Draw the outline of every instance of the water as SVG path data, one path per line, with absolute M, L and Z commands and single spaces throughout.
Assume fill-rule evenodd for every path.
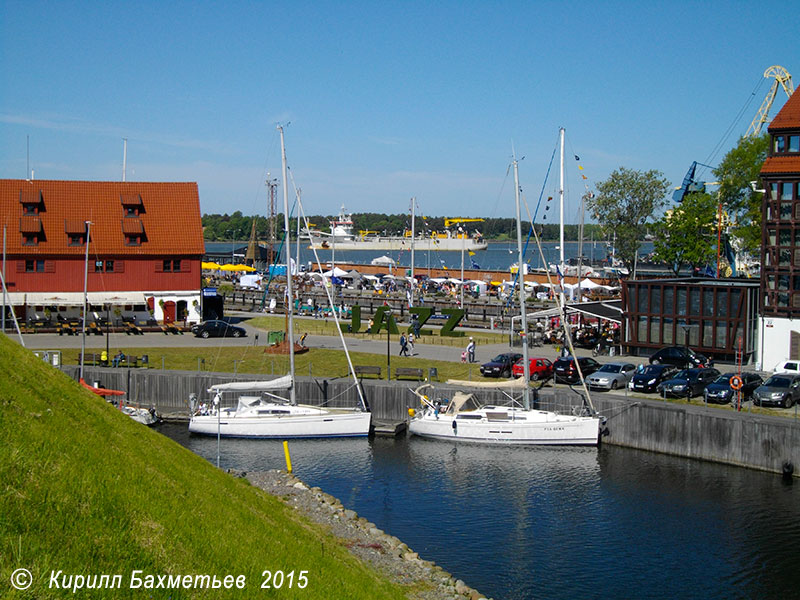
M 295 473 L 308 484 L 321 487 L 382 529 L 406 542 L 410 547 L 485 594 L 497 599 L 652 598 L 800 598 L 800 489 L 771 474 L 608 446 L 598 449 L 549 449 L 472 446 L 423 439 L 375 439 L 291 441 L 290 446 Z M 280 442 L 223 439 L 221 467 L 251 471 L 286 467 Z M 162 432 L 214 463 L 217 439 L 189 436 L 185 426 L 163 425 Z
M 491 242 L 486 250 L 476 252 L 473 257 L 465 253 L 464 260 L 465 269 L 472 268 L 472 260 L 484 270 L 509 270 L 510 265 L 517 262 L 517 253 L 516 242 Z M 399 266 L 409 267 L 411 263 L 410 249 L 401 251 L 370 251 L 364 250 L 346 251 L 336 250 L 335 261 L 368 265 L 372 259 L 384 255 L 390 256 Z M 450 251 L 417 251 L 415 255 L 415 267 L 420 269 L 445 267 L 455 270 L 461 268 L 461 253 Z M 583 252 L 585 258 L 599 261 L 607 258 L 608 250 L 606 243 L 584 241 Z M 206 253 L 231 253 L 232 248 L 242 248 L 244 242 L 206 242 Z M 554 264 L 560 261 L 559 243 L 555 242 L 543 242 L 542 247 L 546 264 Z M 541 268 L 543 262 L 532 240 L 524 259 L 534 268 Z M 578 242 L 564 242 L 565 260 L 578 257 Z M 313 251 L 301 245 L 300 254 L 300 262 L 307 265 L 309 261 L 316 265 Z M 318 250 L 319 259 L 325 266 L 332 258 L 333 250 Z M 645 255 L 653 250 L 652 242 L 644 242 L 640 249 L 640 255 Z M 291 255 L 296 257 L 296 249 L 293 245 Z

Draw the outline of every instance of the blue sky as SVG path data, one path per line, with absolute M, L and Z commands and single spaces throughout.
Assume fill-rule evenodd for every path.
M 286 131 L 288 161 L 308 214 L 333 214 L 342 203 L 355 212 L 405 213 L 414 195 L 422 213 L 437 216 L 513 216 L 513 185 L 506 175 L 513 146 L 520 158 L 520 178 L 526 199 L 534 207 L 561 127 L 566 127 L 567 151 L 567 176 L 567 220 L 575 223 L 584 183 L 576 166 L 582 164 L 590 186 L 621 166 L 640 170 L 657 169 L 677 186 L 693 160 L 715 164 L 748 128 L 771 84 L 761 76 L 769 65 L 783 65 L 800 82 L 800 38 L 796 11 L 786 2 L 340 2 L 1 2 L 0 15 L 0 178 L 25 178 L 28 142 L 35 179 L 121 180 L 124 137 L 128 139 L 127 174 L 128 181 L 197 181 L 203 212 L 266 213 L 266 176 L 281 177 L 277 122 L 291 122 Z M 545 186 L 545 197 L 556 193 L 558 178 L 555 170 Z M 771 115 L 786 101 L 781 90 Z

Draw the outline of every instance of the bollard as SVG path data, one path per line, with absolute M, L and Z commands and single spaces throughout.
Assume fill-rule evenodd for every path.
M 292 473 L 292 467 L 290 455 L 289 450 L 288 441 L 283 441 L 283 445 L 287 469 L 287 473 Z

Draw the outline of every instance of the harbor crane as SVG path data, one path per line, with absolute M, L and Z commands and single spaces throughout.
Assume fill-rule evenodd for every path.
M 759 135 L 763 126 L 767 121 L 771 108 L 778 91 L 778 87 L 781 86 L 787 95 L 787 98 L 792 96 L 794 89 L 791 76 L 786 69 L 781 66 L 775 65 L 769 67 L 764 73 L 764 78 L 775 78 L 758 112 L 754 118 L 744 137 L 757 136 Z

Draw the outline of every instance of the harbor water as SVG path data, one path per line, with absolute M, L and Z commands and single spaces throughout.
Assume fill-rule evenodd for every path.
M 490 242 L 487 249 L 476 252 L 471 257 L 467 251 L 464 257 L 464 265 L 466 269 L 474 268 L 473 263 L 486 270 L 509 270 L 510 266 L 517 262 L 516 242 Z M 343 251 L 330 249 L 317 251 L 320 261 L 324 266 L 332 260 L 338 263 L 369 264 L 372 259 L 385 255 L 393 259 L 398 266 L 409 267 L 411 263 L 410 245 L 408 249 L 393 252 L 360 250 Z M 415 251 L 415 268 L 424 269 L 429 267 L 436 268 L 461 269 L 461 252 L 453 251 Z M 525 261 L 532 268 L 541 268 L 542 264 L 556 264 L 560 258 L 560 248 L 557 242 L 542 242 L 543 262 L 532 239 L 525 254 Z M 234 255 L 235 251 L 245 247 L 247 242 L 206 242 L 206 252 L 222 256 L 228 254 L 238 262 L 243 262 L 243 255 Z M 610 251 L 607 243 L 598 241 L 585 241 L 583 245 L 583 254 L 586 259 L 593 262 L 607 260 Z M 308 248 L 308 244 L 300 246 L 300 265 L 317 264 L 313 251 Z M 579 242 L 564 242 L 565 261 L 579 257 Z M 640 248 L 640 255 L 645 255 L 653 250 L 653 242 L 643 242 Z M 295 258 L 297 251 L 293 244 L 291 254 Z
M 301 440 L 289 442 L 295 474 L 311 486 L 318 486 L 419 553 L 488 596 L 498 599 L 650 598 L 800 598 L 800 488 L 773 474 L 610 446 L 592 449 L 488 447 L 410 438 L 377 438 L 373 439 Z M 220 467 L 249 471 L 285 468 L 282 443 L 274 441 L 222 439 Z M 217 439 L 189 436 L 185 425 L 161 425 L 161 432 L 215 464 Z

